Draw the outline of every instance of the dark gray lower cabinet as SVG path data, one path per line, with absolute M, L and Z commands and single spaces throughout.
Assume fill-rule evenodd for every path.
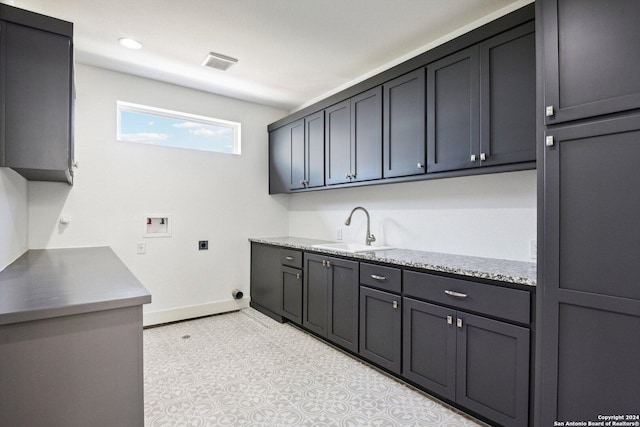
M 453 323 L 456 311 L 452 309 L 408 298 L 403 298 L 403 376 L 412 381 L 441 396 L 455 402 L 456 350 L 456 329 Z
M 378 365 L 398 374 L 401 373 L 401 299 L 399 295 L 365 287 L 360 287 L 360 355 Z
M 298 324 L 302 324 L 302 292 L 303 288 L 302 279 L 302 270 L 284 266 L 282 268 L 282 305 L 281 307 L 282 315 L 288 319 Z
M 457 403 L 504 426 L 528 426 L 529 402 L 529 329 L 425 302 L 404 298 L 403 321 L 403 376 L 428 390 Z
M 359 266 L 358 262 L 318 255 L 305 253 L 304 266 L 305 264 L 303 311 L 303 326 L 310 330 L 351 351 L 358 352 L 358 286 Z
M 281 256 L 281 248 L 257 243 L 251 243 L 251 271 L 250 288 L 251 300 L 250 305 L 265 314 L 281 322 L 280 314 L 282 295 Z
M 458 311 L 456 322 L 461 322 L 461 326 L 457 324 L 456 375 L 456 402 L 463 406 L 504 426 L 529 426 L 529 368 L 530 342 L 529 329 Z

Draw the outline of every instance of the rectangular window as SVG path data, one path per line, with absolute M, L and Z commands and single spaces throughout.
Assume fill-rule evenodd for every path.
M 218 152 L 241 155 L 240 143 L 241 127 L 240 123 L 173 111 L 163 109 L 117 101 L 117 141 L 140 143 L 178 148 Z

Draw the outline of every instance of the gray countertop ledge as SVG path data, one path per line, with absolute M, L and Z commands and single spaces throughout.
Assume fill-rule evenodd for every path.
M 275 237 L 273 238 L 249 238 L 251 242 L 267 244 L 289 248 L 341 256 L 357 259 L 428 270 L 497 281 L 506 283 L 532 286 L 536 286 L 536 263 L 478 257 L 404 249 L 377 250 L 372 246 L 372 252 L 350 253 L 313 248 L 314 244 L 335 243 L 330 241 L 293 237 Z
M 151 302 L 151 295 L 112 250 L 108 247 L 85 248 L 37 250 L 29 250 L 0 273 L 0 325 L 127 307 Z

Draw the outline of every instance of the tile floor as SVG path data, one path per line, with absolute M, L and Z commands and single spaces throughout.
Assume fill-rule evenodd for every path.
M 456 412 L 410 387 L 399 382 L 288 324 L 280 324 L 252 309 L 245 310 L 144 330 L 145 426 L 158 426 L 426 426 L 463 427 L 483 425 Z

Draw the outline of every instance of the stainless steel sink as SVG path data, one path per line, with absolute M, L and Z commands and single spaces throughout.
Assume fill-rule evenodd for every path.
M 313 248 L 324 249 L 334 251 L 350 253 L 369 252 L 374 251 L 394 249 L 393 247 L 387 246 L 368 246 L 364 244 L 356 243 L 344 243 L 341 242 L 337 243 L 318 244 L 310 246 Z

